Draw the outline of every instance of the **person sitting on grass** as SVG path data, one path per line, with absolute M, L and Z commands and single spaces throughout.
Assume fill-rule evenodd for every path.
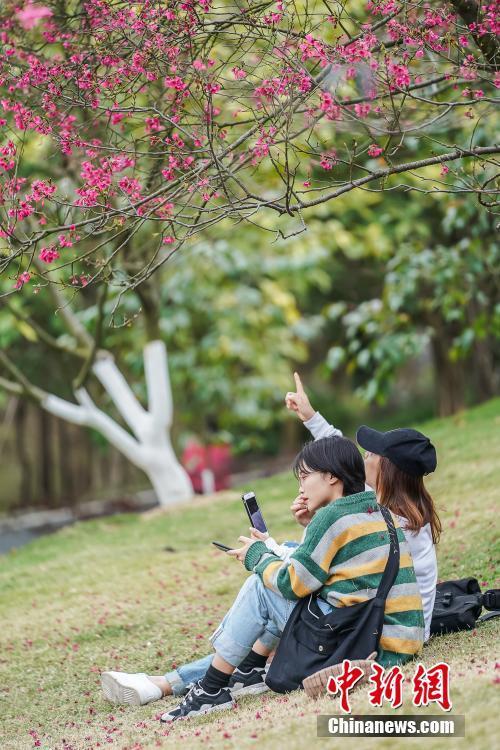
M 301 494 L 307 501 L 307 509 L 312 515 L 302 542 L 287 560 L 283 560 L 269 550 L 264 542 L 242 536 L 243 547 L 228 553 L 240 560 L 253 575 L 245 581 L 234 603 L 210 639 L 216 652 L 204 676 L 195 683 L 179 706 L 161 717 L 162 721 L 168 722 L 231 708 L 235 705 L 230 688 L 231 677 L 236 668 L 242 665 L 257 640 L 265 643 L 267 637 L 275 639 L 268 646 L 268 655 L 275 646 L 294 607 L 301 598 L 317 591 L 320 610 L 330 613 L 334 607 L 348 606 L 374 596 L 387 561 L 389 545 L 389 533 L 373 492 L 365 490 L 365 474 L 363 460 L 355 444 L 344 437 L 329 437 L 307 444 L 296 457 L 294 471 L 299 480 Z M 399 572 L 388 596 L 377 661 L 384 666 L 405 662 L 421 649 L 424 638 L 424 622 L 421 599 L 409 550 L 403 532 L 396 523 L 401 555 Z
M 425 625 L 424 640 L 428 641 L 437 581 L 437 564 L 434 544 L 438 542 L 441 526 L 432 499 L 425 488 L 421 474 L 431 472 L 436 466 L 434 448 L 428 443 L 428 463 L 416 476 L 400 469 L 389 459 L 378 454 L 366 452 L 365 463 L 367 488 L 380 486 L 378 501 L 391 509 L 402 526 L 412 557 L 419 591 L 422 599 Z M 141 673 L 106 672 L 101 676 L 104 695 L 113 702 L 140 705 L 172 695 L 184 695 L 190 685 L 203 677 L 212 661 L 212 653 L 182 666 L 164 675 L 148 675 Z M 257 640 L 248 656 L 233 674 L 229 684 L 233 697 L 250 694 L 258 694 L 269 689 L 265 682 L 266 667 L 269 651 L 279 642 L 268 634 L 264 642 Z M 287 407 L 296 413 L 316 439 L 326 436 L 342 436 L 341 431 L 329 424 L 312 407 L 297 373 L 295 373 L 297 392 L 287 392 L 285 400 Z M 288 559 L 296 546 L 297 542 L 289 542 L 279 545 L 269 536 L 252 529 L 251 538 L 265 542 L 266 546 L 283 560 Z M 307 498 L 300 493 L 291 506 L 292 513 L 299 524 L 307 527 L 314 513 L 307 508 Z M 407 438 L 408 430 L 391 431 L 394 446 Z M 410 431 L 413 437 L 422 438 L 421 433 Z

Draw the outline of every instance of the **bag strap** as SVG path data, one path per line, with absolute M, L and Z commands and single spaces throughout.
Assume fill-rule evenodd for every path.
M 397 537 L 397 533 L 392 516 L 389 510 L 383 506 L 379 506 L 382 514 L 387 525 L 390 541 L 390 547 L 388 560 L 385 567 L 383 575 L 378 587 L 376 597 L 385 601 L 398 573 L 400 564 L 400 551 L 399 542 Z
M 493 618 L 500 617 L 500 610 L 494 610 L 486 613 L 479 617 L 476 622 L 479 623 L 487 621 Z

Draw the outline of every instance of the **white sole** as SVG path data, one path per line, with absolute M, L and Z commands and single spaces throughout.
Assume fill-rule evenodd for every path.
M 101 674 L 101 684 L 104 696 L 110 701 L 118 704 L 143 705 L 138 691 L 131 687 L 125 687 L 109 672 L 105 672 Z
M 186 720 L 209 714 L 210 713 L 220 711 L 233 709 L 235 706 L 234 702 L 231 704 L 227 705 L 219 705 L 213 706 L 202 711 L 200 711 L 184 716 L 178 718 L 166 719 L 160 718 L 161 723 L 172 723 L 176 721 Z
M 258 695 L 264 692 L 269 691 L 270 688 L 264 684 L 259 685 L 253 685 L 241 688 L 237 690 L 231 691 L 231 695 L 235 698 L 250 695 Z

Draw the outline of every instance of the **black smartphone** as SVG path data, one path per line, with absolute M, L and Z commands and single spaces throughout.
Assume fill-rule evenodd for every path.
M 250 491 L 242 495 L 242 499 L 252 527 L 264 533 L 268 533 L 267 527 L 258 504 L 256 496 L 254 492 Z
M 218 542 L 214 541 L 211 543 L 221 550 L 227 552 L 232 550 L 232 548 Z

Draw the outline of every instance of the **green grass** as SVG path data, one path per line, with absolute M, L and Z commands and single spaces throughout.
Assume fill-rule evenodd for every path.
M 246 747 L 299 749 L 312 742 L 315 747 L 336 741 L 316 739 L 316 713 L 337 713 L 338 701 L 324 697 L 315 703 L 299 692 L 287 696 L 269 695 L 241 700 L 235 713 L 164 728 L 155 718 L 175 702 L 171 699 L 138 708 L 114 706 L 104 701 L 99 691 L 99 672 L 108 669 L 160 673 L 210 651 L 207 639 L 230 604 L 247 574 L 241 566 L 209 545 L 214 539 L 231 544 L 247 529 L 236 489 L 214 499 L 198 498 L 189 507 L 142 516 L 128 515 L 76 524 L 0 558 L 0 750 L 28 750 L 38 741 L 44 750 L 87 750 L 108 746 L 131 750 L 156 748 Z M 499 587 L 498 525 L 500 473 L 500 398 L 456 417 L 423 425 L 438 447 L 439 469 L 428 483 L 441 512 L 444 530 L 438 553 L 441 579 L 475 575 L 484 587 Z M 466 739 L 451 741 L 471 749 L 491 747 L 494 717 L 498 707 L 499 619 L 473 631 L 434 639 L 424 650 L 421 659 L 428 667 L 442 659 L 450 663 L 453 712 L 466 715 Z M 297 492 L 292 473 L 254 482 L 271 529 L 278 539 L 297 538 L 297 528 L 287 509 Z M 351 695 L 354 712 L 371 714 L 364 687 Z M 370 739 L 354 741 L 364 747 L 392 747 L 412 740 Z M 449 739 L 428 739 L 425 748 L 451 747 Z M 411 706 L 411 696 L 396 713 L 421 712 Z M 410 663 L 403 671 L 411 676 L 415 665 Z

